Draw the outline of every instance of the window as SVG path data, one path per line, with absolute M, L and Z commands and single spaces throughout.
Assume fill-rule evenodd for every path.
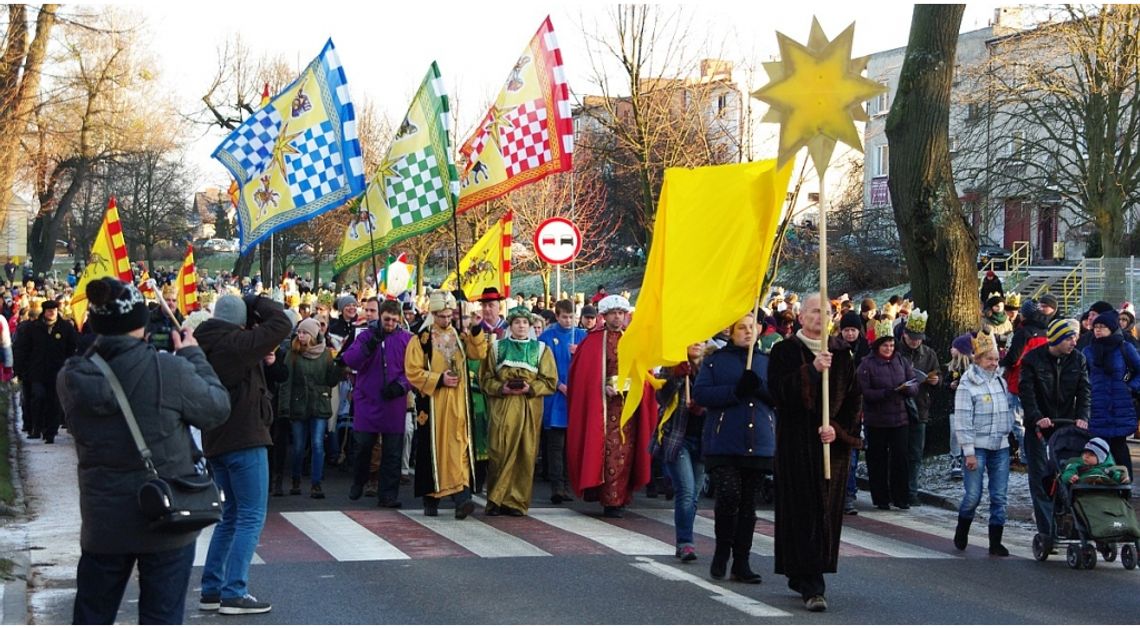
M 958 150 L 958 137 L 951 135 L 948 139 L 948 152 L 951 154 L 955 154 Z
M 877 116 L 889 114 L 890 102 L 890 84 L 888 80 L 885 80 L 880 83 L 888 90 L 879 95 L 868 103 L 868 114 Z
M 1008 158 L 1021 158 L 1025 144 L 1025 130 L 1013 130 L 1009 142 L 1005 145 L 1004 156 Z
M 889 149 L 888 145 L 884 144 L 878 146 L 876 149 L 875 168 L 874 172 L 876 176 L 889 176 Z
M 717 97 L 717 117 L 722 117 L 725 113 L 728 106 L 728 98 L 727 94 L 722 94 Z
M 966 119 L 969 121 L 975 121 L 981 118 L 983 114 L 981 104 L 970 102 L 967 106 L 967 112 Z
M 810 203 L 819 203 L 819 192 L 808 192 L 808 199 Z

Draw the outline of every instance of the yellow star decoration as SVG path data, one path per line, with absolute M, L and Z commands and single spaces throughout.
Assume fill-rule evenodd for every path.
M 285 176 L 286 168 L 285 159 L 287 155 L 299 154 L 301 152 L 291 144 L 294 139 L 302 134 L 302 132 L 297 132 L 290 134 L 288 131 L 288 123 L 286 123 L 279 134 L 272 153 L 271 160 L 271 164 L 277 167 L 283 178 Z
M 813 19 L 807 47 L 780 33 L 776 33 L 782 61 L 764 63 L 771 81 L 751 95 L 768 104 L 771 108 L 762 121 L 780 123 L 778 162 L 781 166 L 794 157 L 800 148 L 807 147 L 818 173 L 826 170 L 838 140 L 858 150 L 862 151 L 862 145 L 854 120 L 868 120 L 862 103 L 887 90 L 884 86 L 862 76 L 869 57 L 851 58 L 854 24 L 849 25 L 835 40 L 828 41 L 817 19 Z

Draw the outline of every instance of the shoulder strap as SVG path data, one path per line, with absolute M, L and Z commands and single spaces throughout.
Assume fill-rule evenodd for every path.
M 126 420 L 129 429 L 145 465 L 150 472 L 157 476 L 157 471 L 153 465 L 151 453 L 144 440 L 130 404 L 123 390 L 119 381 L 106 361 L 95 352 L 91 352 L 89 357 L 107 379 Z

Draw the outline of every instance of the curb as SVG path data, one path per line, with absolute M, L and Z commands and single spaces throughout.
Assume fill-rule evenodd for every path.
M 0 623 L 7 625 L 26 625 L 28 621 L 28 591 L 27 587 L 30 551 L 24 550 L 17 553 L 12 559 L 13 563 L 12 574 L 13 579 L 3 583 L 2 588 L 2 604 L 0 604 Z

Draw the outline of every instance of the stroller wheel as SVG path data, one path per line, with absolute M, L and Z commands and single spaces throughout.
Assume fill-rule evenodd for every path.
M 1120 552 L 1121 564 L 1128 570 L 1134 570 L 1137 566 L 1137 557 L 1136 544 L 1132 542 L 1122 545 Z
M 1052 540 L 1046 536 L 1039 533 L 1034 535 L 1032 542 L 1033 557 L 1038 561 L 1046 561 L 1052 549 Z
M 1077 545 L 1070 544 L 1067 548 L 1066 557 L 1066 561 L 1069 567 L 1073 569 L 1081 569 L 1082 565 L 1080 552 Z
M 1095 568 L 1097 561 L 1097 554 L 1095 545 L 1091 544 L 1086 544 L 1082 546 L 1081 551 L 1082 567 L 1087 570 L 1090 570 Z
M 1117 549 L 1115 544 L 1107 543 L 1097 542 L 1096 546 L 1101 555 L 1106 562 L 1114 562 L 1117 556 Z

